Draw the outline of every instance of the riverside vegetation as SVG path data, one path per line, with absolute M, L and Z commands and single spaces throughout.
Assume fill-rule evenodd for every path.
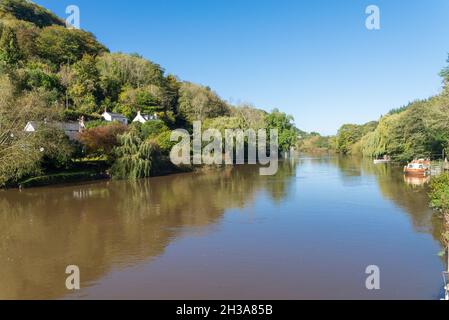
M 162 67 L 135 54 L 112 53 L 89 32 L 66 28 L 64 21 L 44 8 L 26 0 L 0 0 L 0 186 L 28 186 L 93 179 L 109 175 L 117 178 L 134 179 L 180 170 L 169 163 L 168 154 L 173 144 L 170 140 L 170 130 L 177 128 L 192 130 L 192 121 L 203 120 L 203 128 L 230 129 L 279 129 L 279 151 L 289 151 L 292 146 L 303 152 L 333 152 L 374 157 L 389 156 L 396 161 L 406 161 L 416 157 L 430 158 L 442 155 L 449 147 L 449 68 L 442 69 L 441 75 L 444 81 L 443 91 L 438 95 L 425 100 L 414 101 L 406 106 L 393 110 L 378 120 L 363 125 L 345 124 L 335 137 L 323 137 L 316 133 L 306 133 L 294 128 L 293 118 L 277 110 L 270 113 L 248 106 L 232 106 L 207 87 L 180 80 L 174 75 L 166 74 Z M 48 123 L 60 121 L 77 121 L 81 116 L 87 120 L 87 129 L 81 133 L 77 142 L 70 141 L 62 131 L 52 126 L 46 126 L 32 134 L 24 132 L 24 126 L 29 121 Z M 449 177 L 444 175 L 432 181 L 431 192 L 432 206 L 448 214 L 449 208 Z M 138 111 L 149 114 L 157 113 L 159 120 L 127 126 L 101 121 L 101 114 L 104 109 L 120 113 L 132 120 Z
M 289 151 L 296 143 L 297 131 L 293 123 L 293 118 L 277 110 L 269 113 L 247 105 L 233 106 L 223 100 L 208 87 L 180 80 L 174 75 L 166 74 L 162 67 L 136 54 L 112 53 L 89 32 L 66 28 L 64 21 L 42 7 L 26 0 L 0 0 L 0 186 L 38 185 L 61 181 L 97 178 L 96 173 L 102 172 L 117 178 L 134 179 L 171 172 L 177 169 L 168 162 L 168 153 L 173 144 L 170 140 L 171 130 L 181 128 L 191 130 L 193 121 L 200 120 L 205 124 L 203 128 L 256 129 L 262 128 L 279 130 L 279 151 Z M 30 120 L 40 124 L 73 121 L 78 121 L 82 116 L 87 121 L 87 128 L 79 136 L 76 142 L 70 141 L 61 130 L 47 124 L 34 133 L 24 133 L 25 124 Z M 140 110 L 143 114 L 158 114 L 158 120 L 128 126 L 101 121 L 101 115 L 105 109 L 125 115 L 130 122 Z

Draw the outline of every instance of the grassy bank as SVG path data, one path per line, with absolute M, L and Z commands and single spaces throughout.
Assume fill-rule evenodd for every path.
M 449 246 L 449 173 L 445 173 L 433 178 L 430 187 L 430 191 L 429 195 L 431 202 L 431 206 L 435 209 L 439 211 L 443 215 L 445 222 L 445 231 L 442 236 L 445 243 Z

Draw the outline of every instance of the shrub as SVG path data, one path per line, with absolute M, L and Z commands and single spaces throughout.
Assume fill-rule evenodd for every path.
M 141 126 L 141 131 L 144 138 L 155 137 L 161 134 L 162 133 L 169 131 L 169 129 L 167 125 L 162 121 L 158 120 L 152 120 L 154 121 L 149 121 L 145 123 Z
M 113 148 L 119 145 L 118 140 L 117 141 L 118 136 L 126 132 L 127 128 L 125 125 L 117 123 L 113 123 L 107 125 L 95 127 L 84 131 L 79 135 L 79 140 L 86 148 L 87 153 L 93 155 L 99 155 L 104 154 L 110 156 L 112 153 Z
M 431 200 L 431 206 L 436 209 L 447 213 L 449 210 L 449 174 L 445 173 L 441 175 L 432 179 L 430 187 L 431 190 L 429 195 Z

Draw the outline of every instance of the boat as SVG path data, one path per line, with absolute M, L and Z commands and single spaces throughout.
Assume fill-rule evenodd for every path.
M 374 164 L 383 164 L 391 162 L 391 158 L 389 156 L 385 156 L 381 159 L 376 159 L 374 160 Z
M 425 176 L 430 175 L 430 161 L 428 160 L 421 159 L 419 160 L 415 160 L 408 164 L 408 165 L 404 167 L 404 172 L 406 175 L 415 176 Z
M 383 159 L 375 159 L 374 162 L 374 164 L 383 164 L 391 162 L 391 160 Z

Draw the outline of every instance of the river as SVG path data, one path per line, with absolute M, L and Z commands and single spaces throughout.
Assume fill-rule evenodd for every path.
M 439 238 L 443 222 L 428 207 L 427 189 L 420 180 L 405 180 L 400 167 L 393 165 L 375 165 L 367 160 L 329 156 L 305 157 L 281 163 L 278 174 L 272 177 L 259 176 L 256 166 L 229 167 L 219 170 L 154 178 L 137 182 L 113 181 L 0 192 L 0 299 L 414 299 L 439 299 L 442 294 L 444 262 L 438 255 L 442 248 Z M 70 292 L 65 287 L 67 265 L 79 266 L 81 274 L 81 291 Z M 366 290 L 366 267 L 376 265 L 380 270 L 380 290 Z

